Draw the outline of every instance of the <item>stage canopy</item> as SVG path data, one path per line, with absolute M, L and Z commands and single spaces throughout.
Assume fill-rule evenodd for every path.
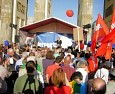
M 69 45 L 66 46 L 70 46 L 70 44 L 72 43 L 73 37 L 73 29 L 76 28 L 80 28 L 77 26 L 62 20 L 55 17 L 50 17 L 52 18 L 49 18 L 33 23 L 20 28 L 19 31 L 20 29 L 21 35 L 23 32 L 23 37 L 21 37 L 23 41 L 21 41 L 21 45 L 23 43 L 26 38 L 24 39 L 24 34 L 25 36 L 26 37 L 33 37 L 29 35 L 31 35 L 36 33 L 37 37 L 39 42 L 38 45 L 47 46 L 50 44 L 51 45 L 53 45 L 58 38 L 59 37 L 61 38 L 63 47 L 65 48 L 65 43 Z M 69 42 L 71 41 L 71 43 Z

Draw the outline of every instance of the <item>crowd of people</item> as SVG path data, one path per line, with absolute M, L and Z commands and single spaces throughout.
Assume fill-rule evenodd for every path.
M 39 47 L 35 44 L 33 44 L 31 48 L 29 44 L 25 44 L 20 47 L 15 43 L 11 43 L 7 46 L 3 45 L 5 44 L 0 44 L 0 94 L 115 94 L 115 89 L 114 91 L 115 83 L 115 69 L 114 71 L 115 65 L 115 50 L 114 48 L 110 60 L 105 60 L 104 56 L 100 57 L 94 58 L 96 56 L 93 55 L 88 47 L 84 50 L 83 49 L 79 51 L 78 46 L 77 44 L 66 48 L 62 48 L 61 46 L 61 42 L 59 42 L 57 47 L 52 47 L 52 49 L 48 48 L 47 46 L 43 47 Z

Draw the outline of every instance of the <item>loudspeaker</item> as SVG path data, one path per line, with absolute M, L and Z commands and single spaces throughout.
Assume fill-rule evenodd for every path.
M 19 35 L 15 35 L 15 43 L 19 43 Z

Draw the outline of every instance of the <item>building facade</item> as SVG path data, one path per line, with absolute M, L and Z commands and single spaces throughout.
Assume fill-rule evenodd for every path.
M 34 21 L 34 17 L 32 16 L 33 17 L 28 17 L 27 20 L 27 25 L 32 24 Z
M 77 24 L 79 27 L 83 27 L 83 26 L 88 24 L 92 24 L 92 20 L 93 6 L 93 0 L 79 0 L 78 3 L 78 10 L 79 8 L 78 13 L 78 17 Z M 88 31 L 85 31 L 87 32 L 87 36 L 86 34 L 86 32 L 84 36 L 85 38 L 85 40 L 84 40 L 86 43 L 91 40 L 92 31 L 91 28 L 88 28 L 84 29 Z
M 17 38 L 19 37 L 19 31 L 18 29 L 26 24 L 27 18 L 28 1 L 29 0 L 0 0 L 0 42 L 2 43 L 6 40 L 7 40 L 14 43 L 15 42 L 19 41 L 18 40 Z
M 112 18 L 113 10 L 114 6 L 115 8 L 115 0 L 104 0 L 104 20 L 108 27 L 109 29 L 110 27 Z
M 52 0 L 35 0 L 35 4 L 34 17 L 34 22 L 35 22 L 48 18 L 52 16 Z

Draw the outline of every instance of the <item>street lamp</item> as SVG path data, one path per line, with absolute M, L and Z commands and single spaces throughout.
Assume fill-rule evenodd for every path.
M 83 25 L 84 30 L 86 28 L 91 28 L 91 24 L 85 24 L 87 25 Z
M 13 40 L 12 39 L 13 35 L 12 34 L 13 30 L 14 29 L 12 28 L 17 29 L 17 25 L 16 25 L 12 23 L 11 22 L 9 26 L 11 27 L 11 43 Z

